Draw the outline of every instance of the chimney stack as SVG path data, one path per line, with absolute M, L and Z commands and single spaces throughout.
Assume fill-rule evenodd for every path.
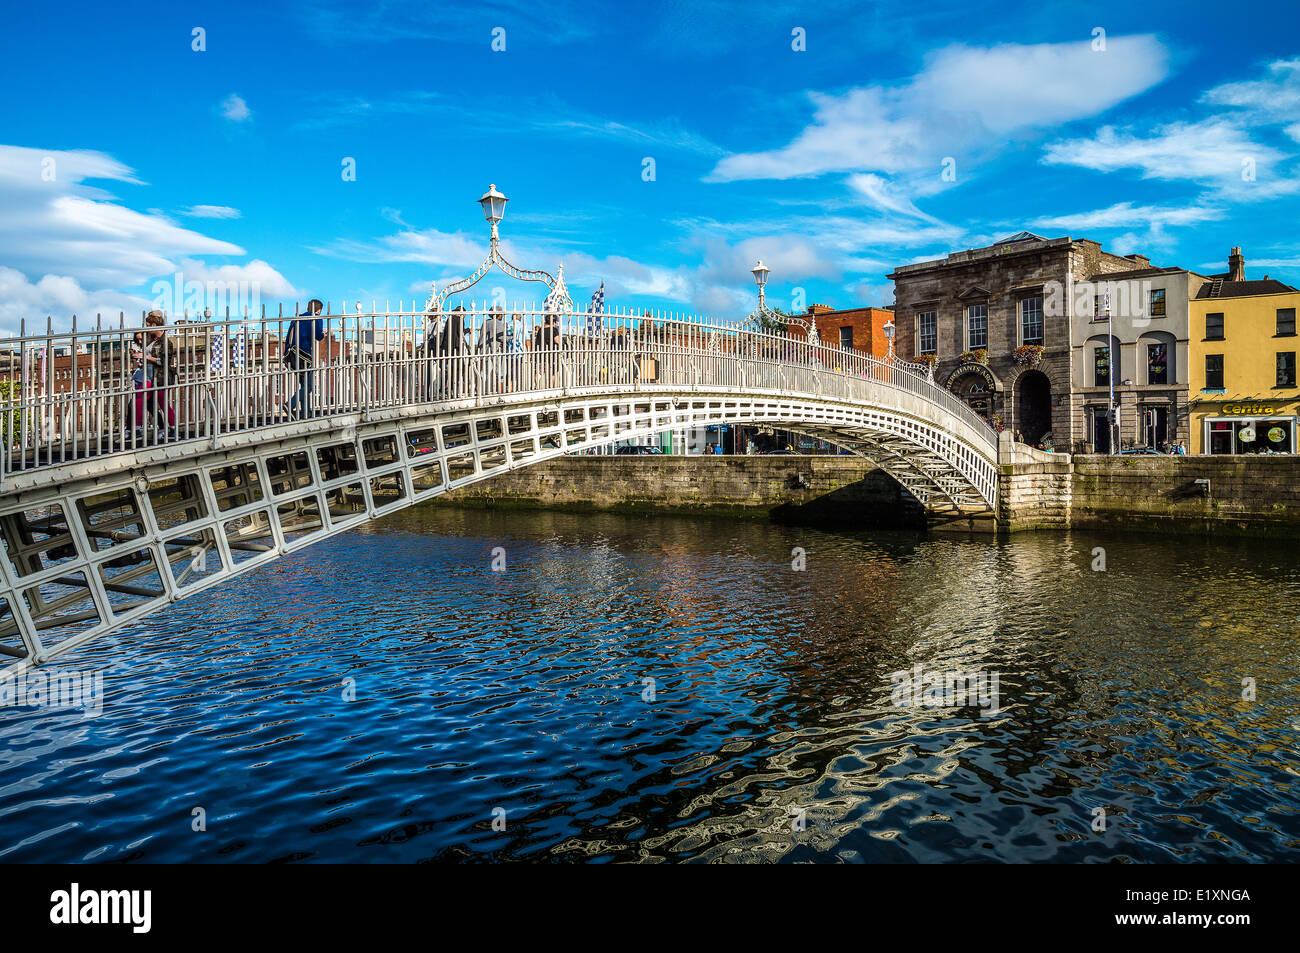
M 833 307 L 823 304 L 815 303 L 808 306 L 807 313 L 816 315 L 833 312 L 835 310 Z
M 1150 260 L 1148 256 L 1136 254 L 1126 256 L 1141 268 L 1146 268 L 1150 267 Z
M 1234 246 L 1231 250 L 1228 261 L 1229 269 L 1228 281 L 1240 281 L 1245 281 L 1245 263 L 1240 246 Z

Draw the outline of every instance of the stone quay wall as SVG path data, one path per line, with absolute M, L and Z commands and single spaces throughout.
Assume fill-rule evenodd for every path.
M 442 502 L 460 504 L 668 512 L 709 512 L 818 521 L 842 518 L 889 526 L 924 525 L 924 513 L 915 499 L 868 460 L 855 456 L 797 456 L 575 455 L 530 465 L 454 491 L 437 499 Z
M 915 499 L 867 460 L 852 456 L 586 456 L 581 454 L 527 466 L 439 497 L 436 502 L 457 505 L 540 507 L 631 512 L 685 512 L 786 519 L 849 528 L 924 526 L 926 516 Z M 1300 538 L 1300 456 L 1113 456 L 1050 454 L 1017 445 L 1003 447 L 997 519 L 931 519 L 931 530 L 991 532 L 1091 528 Z
M 1300 537 L 1300 457 L 1287 455 L 1179 456 L 1129 456 L 1075 455 L 1073 459 L 1071 525 L 1078 527 L 1116 527 L 1153 531 L 1222 533 L 1232 535 Z

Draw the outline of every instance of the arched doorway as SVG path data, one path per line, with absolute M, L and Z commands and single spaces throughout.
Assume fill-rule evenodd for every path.
M 1016 428 L 1024 442 L 1036 446 L 1052 428 L 1051 401 L 1051 385 L 1045 374 L 1036 370 L 1027 370 L 1016 379 Z
M 995 404 L 997 394 L 995 382 L 987 369 L 981 367 L 977 369 L 961 370 L 949 380 L 947 387 L 973 410 L 983 417 L 990 420 L 997 411 Z

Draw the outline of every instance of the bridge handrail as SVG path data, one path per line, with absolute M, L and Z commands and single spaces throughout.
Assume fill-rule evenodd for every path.
M 319 413 L 328 415 L 397 406 L 625 384 L 631 392 L 649 387 L 706 387 L 778 391 L 865 401 L 879 385 L 919 396 L 967 423 L 988 454 L 996 456 L 997 436 L 988 423 L 952 393 L 936 383 L 924 367 L 834 345 L 671 312 L 616 310 L 593 313 L 581 308 L 559 314 L 529 306 L 496 311 L 474 303 L 464 309 L 431 313 L 419 310 L 331 312 L 320 314 L 325 334 L 310 372 L 286 364 L 285 339 L 298 308 L 284 315 L 173 322 L 164 328 L 177 356 L 174 373 L 163 365 L 152 385 L 141 389 L 133 378 L 132 340 L 151 329 L 124 326 L 52 331 L 0 340 L 0 381 L 9 380 L 8 392 L 0 392 L 0 475 L 46 467 L 85 457 L 132 451 L 171 440 L 208 439 L 218 434 L 253 430 L 284 420 L 290 399 L 309 376 Z M 458 342 L 446 329 L 452 321 L 467 329 Z M 512 326 L 513 334 L 495 335 L 497 318 Z M 152 421 L 153 432 L 136 430 Z M 546 329 L 559 326 L 558 340 Z

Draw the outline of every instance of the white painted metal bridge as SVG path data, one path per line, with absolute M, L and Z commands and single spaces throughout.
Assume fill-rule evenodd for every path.
M 147 329 L 118 327 L 21 336 L 0 357 L 3 438 L 0 447 L 0 659 L 6 675 L 42 662 L 173 602 L 340 531 L 467 484 L 550 458 L 679 429 L 723 423 L 778 427 L 825 440 L 872 459 L 933 511 L 985 513 L 997 503 L 997 441 L 990 427 L 919 367 L 776 334 L 670 314 L 576 311 L 565 302 L 561 308 L 432 310 L 325 314 L 309 372 L 285 359 L 292 317 L 172 323 L 165 329 L 175 364 Z M 154 387 L 138 388 L 133 342 L 162 356 Z M 311 380 L 309 413 L 290 414 L 290 400 Z

